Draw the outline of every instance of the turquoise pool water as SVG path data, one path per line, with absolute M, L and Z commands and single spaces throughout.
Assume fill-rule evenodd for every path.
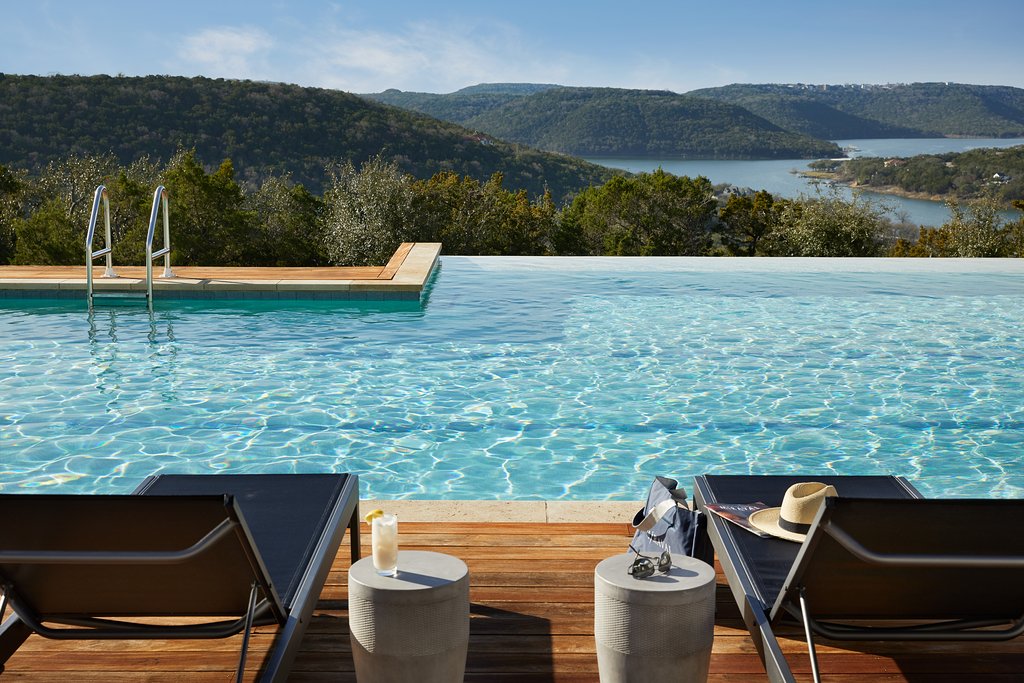
M 422 304 L 240 301 L 160 302 L 153 318 L 134 307 L 100 308 L 90 320 L 81 302 L 0 300 L 0 492 L 129 492 L 144 476 L 158 472 L 258 472 L 351 471 L 360 474 L 363 497 L 490 499 L 638 499 L 655 473 L 687 479 L 698 473 L 775 473 L 902 474 L 930 496 L 1023 496 L 1024 447 L 1024 266 L 1011 262 L 656 259 L 538 259 L 445 257 Z

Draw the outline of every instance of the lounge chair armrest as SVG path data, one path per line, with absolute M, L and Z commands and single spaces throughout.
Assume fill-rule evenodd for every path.
M 866 563 L 880 565 L 913 567 L 986 568 L 1024 569 L 1024 557 L 1018 556 L 948 555 L 937 553 L 922 554 L 918 553 L 881 553 L 870 550 L 833 522 L 827 521 L 820 527 L 854 556 Z
M 192 546 L 178 551 L 146 551 L 142 552 L 120 551 L 0 551 L 0 562 L 44 564 L 124 564 L 128 563 L 144 565 L 179 564 L 197 556 L 227 535 L 233 532 L 238 523 L 231 519 L 225 519 Z
M 233 619 L 195 624 L 170 625 L 120 621 L 115 619 L 85 618 L 51 619 L 52 623 L 69 625 L 77 628 L 52 628 L 28 615 L 19 615 L 32 630 L 47 638 L 61 640 L 84 639 L 98 640 L 117 639 L 215 639 L 227 637 L 240 633 L 245 629 L 247 617 L 246 615 Z M 266 620 L 271 613 L 269 604 L 265 600 L 255 608 L 253 619 L 254 623 L 273 623 L 273 619 Z

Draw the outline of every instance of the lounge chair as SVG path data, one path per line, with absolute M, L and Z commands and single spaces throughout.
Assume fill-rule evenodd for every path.
M 237 676 L 241 680 L 251 625 L 278 623 L 280 627 L 260 670 L 259 681 L 285 680 L 345 532 L 349 528 L 353 560 L 359 558 L 358 481 L 356 475 L 338 474 L 259 475 L 162 475 L 146 479 L 132 495 L 0 495 L 0 578 L 4 600 L 15 612 L 0 627 L 0 668 L 32 632 L 55 639 L 127 639 L 218 638 L 244 633 Z M 137 623 L 148 616 L 190 618 L 184 623 Z
M 761 538 L 711 513 L 708 530 L 727 579 L 771 681 L 795 680 L 771 628 L 787 615 L 803 623 L 814 680 L 819 680 L 813 634 L 836 640 L 1007 640 L 1024 633 L 1024 582 L 1019 581 L 1024 563 L 1024 500 L 925 499 L 901 477 L 829 477 L 725 476 L 705 475 L 695 480 L 696 505 L 762 501 L 771 506 L 780 504 L 787 488 L 796 482 L 813 480 L 836 486 L 839 497 L 826 498 L 802 544 L 773 538 Z

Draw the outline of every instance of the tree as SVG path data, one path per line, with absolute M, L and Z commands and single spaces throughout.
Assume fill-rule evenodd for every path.
M 722 243 L 731 255 L 739 255 L 754 256 L 758 254 L 758 244 L 772 229 L 778 219 L 775 198 L 763 189 L 752 196 L 731 194 L 725 206 L 719 212 L 719 218 L 724 225 L 720 235 Z
M 15 221 L 21 217 L 24 210 L 25 188 L 24 173 L 19 173 L 0 164 L 0 265 L 9 263 L 15 255 L 16 240 Z
M 84 239 L 86 229 L 96 188 L 110 178 L 116 175 L 119 168 L 117 159 L 112 155 L 82 155 L 72 154 L 58 161 L 51 161 L 43 171 L 37 181 L 32 186 L 29 199 L 32 209 L 47 203 L 52 199 L 59 199 L 66 212 L 67 217 L 81 226 L 82 235 Z
M 402 241 L 409 241 L 415 219 L 412 209 L 413 192 L 410 179 L 400 173 L 396 164 L 377 156 L 369 159 L 358 172 L 350 162 L 335 170 L 324 198 L 325 208 L 324 250 L 329 260 L 336 265 L 372 265 L 386 263 Z
M 561 226 L 554 240 L 558 253 L 571 253 L 617 255 L 705 255 L 711 246 L 710 224 L 716 207 L 712 186 L 706 178 L 678 177 L 660 170 L 630 177 L 616 177 L 599 187 L 591 187 L 577 195 L 572 204 L 563 211 Z
M 948 234 L 949 256 L 968 258 L 1001 256 L 1004 251 L 1004 233 L 999 203 L 991 196 L 967 202 L 967 212 L 954 200 L 946 201 L 953 217 L 941 227 Z
M 497 173 L 483 187 L 483 198 L 486 206 L 489 229 L 485 231 L 486 239 L 480 246 L 481 250 L 477 253 L 501 255 L 541 255 L 550 252 L 549 241 L 554 227 L 556 210 L 550 192 L 546 192 L 535 202 L 530 201 L 525 190 L 512 192 L 502 188 L 502 175 Z
M 1006 251 L 1005 255 L 1009 257 L 1024 258 L 1024 214 L 1016 220 L 1007 224 L 1005 229 L 1006 243 Z M 1024 200 L 1015 200 L 1012 205 L 1019 211 L 1024 212 Z
M 899 238 L 888 255 L 895 257 L 944 257 L 950 255 L 949 235 L 948 231 L 942 228 L 930 228 L 922 226 L 919 233 L 918 241 L 912 242 Z
M 85 232 L 81 226 L 69 216 L 70 211 L 62 199 L 57 197 L 47 200 L 26 219 L 19 218 L 15 220 L 16 248 L 13 263 L 17 265 L 65 265 L 85 263 Z
M 916 244 L 899 240 L 891 252 L 891 256 L 981 258 L 988 257 L 1024 257 L 1024 218 L 1006 223 L 1001 214 L 1001 204 L 992 194 L 982 198 L 967 202 L 966 209 L 954 200 L 946 202 L 952 215 L 948 222 L 937 228 L 921 228 Z M 1014 201 L 1014 207 L 1024 210 L 1024 201 Z
M 546 193 L 535 202 L 531 202 L 525 191 L 512 192 L 504 188 L 502 174 L 496 174 L 486 183 L 482 184 L 470 177 L 460 178 L 453 172 L 441 172 L 426 180 L 413 183 L 413 213 L 416 217 L 415 234 L 417 240 L 442 242 L 449 254 L 537 255 L 546 253 L 556 219 L 556 210 L 550 194 Z
M 253 238 L 248 241 L 249 247 L 244 260 L 247 265 L 276 266 L 320 266 L 329 263 L 323 251 L 324 241 L 322 231 L 323 202 L 302 186 L 291 183 L 290 177 L 267 177 L 258 189 L 245 197 L 245 208 L 254 218 Z
M 111 209 L 111 229 L 115 263 L 142 263 L 144 228 L 139 226 L 148 210 L 148 196 L 156 176 L 156 165 L 145 158 L 121 169 L 113 156 L 72 156 L 50 163 L 39 177 L 31 181 L 12 176 L 6 179 L 0 170 L 0 255 L 4 248 L 4 214 L 12 210 L 16 213 L 24 213 L 31 219 L 19 226 L 22 233 L 31 227 L 42 232 L 36 235 L 25 235 L 29 242 L 18 252 L 18 263 L 77 265 L 85 263 L 84 243 L 96 189 L 101 185 L 106 185 Z M 105 246 L 103 217 L 101 212 L 98 219 L 94 249 Z M 73 232 L 83 248 L 69 249 L 67 243 Z M 54 214 L 58 208 L 63 211 L 63 220 L 57 221 Z M 11 209 L 10 201 L 18 201 L 20 208 Z
M 174 263 L 181 265 L 245 265 L 245 254 L 249 248 L 253 215 L 243 209 L 244 198 L 241 188 L 234 180 L 234 169 L 230 160 L 224 160 L 214 173 L 208 174 L 198 161 L 194 150 L 178 152 L 163 171 L 163 182 L 169 194 L 169 210 L 171 226 L 172 256 Z M 154 248 L 162 247 L 162 237 L 154 236 Z
M 115 265 L 120 264 L 141 265 L 145 263 L 145 241 L 147 236 L 153 192 L 159 183 L 159 167 L 146 158 L 137 161 L 126 168 L 120 168 L 115 176 L 106 181 L 111 208 L 112 238 L 114 247 L 113 258 Z M 174 223 L 172 223 L 172 246 L 174 246 Z M 156 245 L 160 245 L 163 237 L 157 237 Z
M 885 218 L 886 210 L 856 194 L 850 201 L 844 200 L 834 189 L 827 194 L 819 194 L 813 198 L 803 197 L 798 200 L 783 202 L 776 227 L 767 238 L 764 245 L 767 254 L 777 256 L 824 257 L 869 257 L 883 255 L 889 241 L 884 231 L 890 224 Z

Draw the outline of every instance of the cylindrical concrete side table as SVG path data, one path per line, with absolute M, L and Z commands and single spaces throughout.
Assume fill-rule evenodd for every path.
M 601 683 L 650 682 L 703 682 L 707 679 L 714 633 L 715 589 L 715 573 L 711 566 L 689 557 L 673 555 L 673 566 L 668 572 L 637 580 L 627 572 L 636 555 L 629 553 L 610 557 L 599 563 L 595 571 L 595 634 Z
M 420 551 L 399 551 L 397 577 L 378 576 L 369 557 L 360 560 L 350 567 L 348 580 L 350 637 L 357 680 L 361 683 L 435 683 L 462 682 L 464 674 L 468 645 L 469 623 L 469 576 L 466 564 L 460 559 L 440 553 Z

